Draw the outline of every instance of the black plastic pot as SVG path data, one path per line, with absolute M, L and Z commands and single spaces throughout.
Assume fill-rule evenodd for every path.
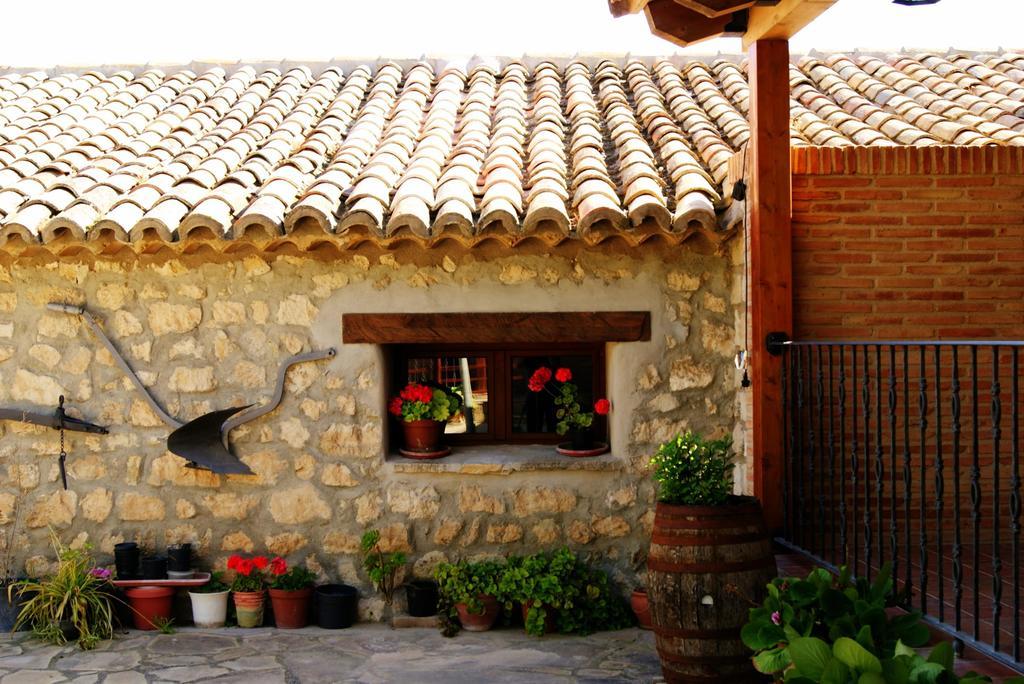
M 15 584 L 16 580 L 7 580 L 0 582 L 0 632 L 6 633 L 13 631 L 14 625 L 23 606 L 34 594 L 34 592 L 19 596 L 18 588 Z M 22 631 L 29 629 L 29 624 L 21 627 Z M 8 591 L 11 586 L 15 587 L 8 595 Z
M 317 620 L 320 627 L 326 629 L 338 629 L 351 627 L 357 618 L 358 592 L 356 588 L 346 584 L 328 584 L 317 587 L 315 593 Z
M 116 573 L 117 579 L 134 579 L 139 577 L 139 569 L 140 551 L 136 542 L 123 542 L 115 545 L 114 550 Z
M 167 557 L 163 556 L 148 556 L 141 559 L 141 579 L 167 579 Z
M 438 594 L 438 588 L 437 583 L 431 580 L 414 580 L 405 585 L 409 615 L 415 617 L 428 617 L 437 614 Z
M 168 558 L 167 570 L 178 572 L 185 572 L 191 570 L 191 543 L 184 543 L 175 545 L 169 546 L 167 550 Z

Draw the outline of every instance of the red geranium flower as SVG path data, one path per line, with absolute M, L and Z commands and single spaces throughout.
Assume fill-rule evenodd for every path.
M 559 368 L 555 374 L 555 378 L 558 382 L 565 383 L 569 382 L 572 378 L 572 371 L 568 368 Z
M 252 560 L 255 567 L 259 570 L 264 570 L 267 566 L 269 562 L 265 556 L 255 556 Z
M 239 558 L 237 561 L 235 569 L 238 574 L 245 576 L 249 576 L 254 570 L 254 564 L 251 559 Z
M 594 405 L 594 409 L 597 414 L 603 416 L 608 414 L 610 410 L 610 403 L 608 399 L 603 398 L 596 401 Z
M 543 390 L 545 386 L 552 378 L 552 371 L 546 367 L 539 367 L 532 375 L 528 382 L 528 388 L 534 392 L 539 392 Z
M 433 390 L 428 386 L 416 383 L 409 383 L 400 393 L 400 398 L 407 401 L 417 401 L 428 404 L 432 401 L 433 395 Z
M 239 562 L 241 561 L 241 557 L 236 554 L 230 556 L 227 562 L 227 568 L 231 570 L 237 570 Z
M 278 576 L 285 574 L 287 570 L 287 565 L 286 560 L 278 556 L 273 559 L 270 563 L 269 566 L 271 574 Z
M 403 399 L 400 397 L 394 397 L 391 402 L 388 409 L 391 414 L 395 416 L 400 416 L 402 412 L 403 404 Z

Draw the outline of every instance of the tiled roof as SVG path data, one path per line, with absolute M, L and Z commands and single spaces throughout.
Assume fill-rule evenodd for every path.
M 439 66 L 431 62 L 364 64 L 274 69 L 246 67 L 70 73 L 11 73 L 0 76 L 0 244 L 15 250 L 36 244 L 249 240 L 266 244 L 294 233 L 315 234 L 337 241 L 420 239 L 432 243 L 450 236 L 471 241 L 497 235 L 514 242 L 525 235 L 544 235 L 555 241 L 577 238 L 594 241 L 610 234 L 716 234 L 729 160 L 746 141 L 749 91 L 743 62 L 582 61 Z M 801 58 L 791 67 L 793 144 L 829 146 L 1024 145 L 1024 56 L 919 55 L 887 57 L 839 55 Z

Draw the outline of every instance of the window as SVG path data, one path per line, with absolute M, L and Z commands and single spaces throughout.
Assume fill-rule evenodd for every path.
M 579 387 L 581 404 L 588 407 L 598 398 L 605 397 L 604 344 L 587 344 L 524 344 L 512 346 L 493 344 L 458 345 L 394 345 L 392 357 L 392 393 L 397 393 L 406 383 L 414 381 L 441 387 L 458 394 L 463 398 L 464 408 L 446 424 L 446 440 L 452 444 L 509 443 L 555 443 L 564 439 L 555 432 L 556 419 L 553 398 L 547 393 L 534 393 L 527 388 L 527 381 L 535 369 L 541 366 L 571 368 L 573 380 Z M 595 416 L 594 436 L 606 435 L 607 427 L 604 417 Z

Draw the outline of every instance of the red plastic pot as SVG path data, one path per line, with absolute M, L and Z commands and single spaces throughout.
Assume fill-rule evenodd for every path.
M 133 610 L 132 617 L 135 628 L 141 630 L 156 630 L 158 621 L 169 621 L 173 613 L 173 601 L 176 590 L 171 587 L 144 586 L 126 589 L 126 594 Z
M 418 420 L 416 421 L 405 421 L 401 423 L 403 430 L 405 448 L 409 450 L 427 452 L 439 450 L 445 422 L 430 420 Z
M 296 590 L 269 589 L 269 593 L 276 627 L 283 629 L 295 629 L 305 627 L 308 623 L 310 601 L 313 593 L 313 587 Z
M 631 607 L 638 621 L 640 628 L 648 630 L 652 629 L 651 615 L 649 602 L 646 590 L 640 587 L 632 592 L 630 600 Z
M 498 617 L 500 610 L 499 604 L 495 597 L 488 595 L 480 595 L 478 598 L 483 607 L 483 613 L 476 613 L 470 612 L 469 607 L 463 603 L 457 603 L 455 607 L 462 627 L 468 631 L 486 631 L 492 628 Z

